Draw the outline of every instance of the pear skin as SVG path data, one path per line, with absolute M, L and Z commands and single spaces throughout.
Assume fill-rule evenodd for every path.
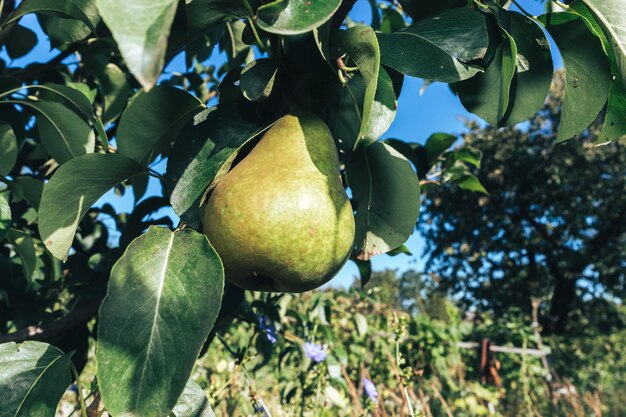
M 317 288 L 330 280 L 346 262 L 353 247 L 355 231 L 353 211 L 341 181 L 338 156 L 334 141 L 328 128 L 321 119 L 311 113 L 284 116 L 271 127 L 247 156 L 230 171 L 216 186 L 209 197 L 204 210 L 203 229 L 223 261 L 227 280 L 244 289 L 265 291 L 302 292 Z

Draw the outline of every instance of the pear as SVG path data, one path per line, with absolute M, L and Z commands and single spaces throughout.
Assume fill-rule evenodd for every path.
M 302 113 L 282 117 L 268 130 L 248 155 L 223 177 L 209 196 L 203 215 L 203 229 L 224 263 L 226 279 L 243 289 L 264 291 L 303 292 L 319 287 L 331 279 L 347 261 L 354 243 L 355 226 L 353 211 L 341 181 L 337 150 L 330 131 L 323 121 L 313 114 Z

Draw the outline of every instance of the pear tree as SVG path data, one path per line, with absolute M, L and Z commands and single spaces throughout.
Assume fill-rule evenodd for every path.
M 383 137 L 393 122 L 405 76 L 449 84 L 466 109 L 494 126 L 511 126 L 529 119 L 544 105 L 555 69 L 550 48 L 558 48 L 565 70 L 565 94 L 555 142 L 571 140 L 599 118 L 605 121 L 598 138 L 603 144 L 626 134 L 626 16 L 622 0 L 545 1 L 546 13 L 537 17 L 507 0 L 370 1 L 372 21 L 360 22 L 350 13 L 357 0 L 21 0 L 0 1 L 0 295 L 0 416 L 53 416 L 60 397 L 85 364 L 91 340 L 95 340 L 95 399 L 81 402 L 83 416 L 105 410 L 113 417 L 213 416 L 205 395 L 189 377 L 204 344 L 212 342 L 215 322 L 243 307 L 243 291 L 294 292 L 313 290 L 328 281 L 348 261 L 357 263 L 366 281 L 371 257 L 402 251 L 418 220 L 421 187 L 450 182 L 467 191 L 485 191 L 469 167 L 480 164 L 480 154 L 467 147 L 453 147 L 458 138 L 441 132 L 421 144 Z M 45 41 L 56 53 L 46 62 L 17 63 Z M 100 198 L 110 190 L 132 197 L 132 207 L 123 210 Z M 184 72 L 169 71 L 171 62 L 179 62 Z M 42 28 L 43 38 L 33 31 L 34 22 Z

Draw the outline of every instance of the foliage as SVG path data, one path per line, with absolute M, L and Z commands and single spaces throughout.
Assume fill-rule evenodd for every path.
M 544 340 L 544 347 L 551 348 L 549 373 L 552 379 L 545 379 L 546 371 L 539 357 L 510 353 L 494 353 L 493 360 L 498 360 L 500 385 L 482 384 L 479 357 L 476 349 L 460 348 L 459 342 L 477 342 L 487 336 L 497 346 L 537 349 L 536 337 L 529 317 L 514 311 L 499 317 L 489 314 L 473 317 L 465 315 L 447 299 L 425 297 L 424 303 L 438 302 L 446 314 L 440 318 L 422 312 L 410 315 L 383 302 L 384 286 L 362 290 L 330 290 L 300 295 L 267 296 L 257 293 L 248 293 L 242 309 L 233 317 L 224 317 L 217 322 L 217 337 L 197 363 L 192 378 L 206 390 L 216 415 L 240 416 L 257 415 L 313 416 L 406 415 L 407 395 L 417 416 L 508 416 L 531 415 L 575 416 L 590 415 L 621 415 L 625 393 L 620 377 L 626 369 L 626 361 L 620 348 L 626 337 L 623 329 L 608 336 L 599 334 L 589 326 L 584 338 L 561 336 Z M 75 408 L 77 402 L 69 395 L 69 400 Z M 387 276 L 397 276 L 393 271 L 386 270 Z M 85 374 L 93 372 L 91 362 Z
M 444 287 L 462 296 L 468 305 L 501 312 L 515 305 L 530 314 L 531 298 L 546 299 L 545 325 L 552 330 L 578 329 L 583 317 L 600 316 L 591 299 L 599 301 L 604 297 L 623 299 L 626 267 L 626 224 L 622 216 L 626 209 L 626 156 L 623 139 L 604 146 L 594 146 L 598 139 L 599 127 L 596 123 L 577 140 L 559 144 L 553 144 L 559 118 L 561 98 L 555 96 L 544 109 L 531 119 L 528 125 L 497 130 L 493 128 L 475 126 L 464 138 L 464 143 L 482 154 L 481 166 L 473 171 L 487 191 L 487 195 L 466 192 L 448 185 L 429 189 L 419 227 L 427 242 L 427 270 L 440 276 Z
M 25 366 L 30 349 L 64 358 L 58 375 L 77 374 L 85 364 L 90 336 L 97 339 L 98 400 L 92 404 L 118 415 L 159 417 L 172 412 L 178 417 L 199 413 L 210 415 L 206 399 L 188 380 L 202 342 L 208 336 L 221 303 L 222 317 L 238 309 L 242 294 L 228 285 L 222 298 L 225 277 L 220 258 L 201 231 L 200 211 L 210 190 L 246 155 L 263 132 L 283 115 L 306 110 L 319 116 L 331 130 L 343 167 L 343 186 L 350 188 L 357 225 L 353 256 L 367 276 L 369 257 L 398 249 L 413 231 L 420 205 L 419 185 L 454 183 L 463 189 L 486 192 L 470 167 L 479 165 L 481 155 L 470 148 L 449 149 L 456 137 L 437 133 L 421 145 L 380 139 L 393 121 L 404 75 L 451 83 L 469 110 L 501 127 L 533 115 L 547 95 L 552 65 L 543 28 L 553 35 L 565 63 L 566 79 L 558 141 L 582 133 L 599 114 L 606 115 L 603 143 L 626 134 L 624 72 L 624 16 L 617 2 L 577 1 L 565 11 L 536 18 L 510 11 L 504 1 L 447 1 L 427 6 L 418 0 L 372 3 L 373 18 L 369 25 L 356 23 L 347 16 L 356 0 L 275 1 L 171 0 L 0 0 L 0 44 L 6 53 L 0 63 L 0 280 L 0 342 L 36 341 L 50 345 L 2 345 L 12 353 L 1 365 Z M 57 55 L 44 63 L 14 64 L 41 42 L 31 29 L 20 24 L 22 17 L 34 13 Z M 58 386 L 26 390 L 25 400 L 34 401 L 42 415 L 51 416 L 59 396 Z M 111 187 L 119 194 L 132 193 L 135 205 L 126 212 L 105 203 L 93 206 Z M 317 388 L 315 375 L 284 373 L 299 380 L 303 402 Z M 495 394 L 477 386 L 477 394 L 458 396 L 467 411 Z M 169 62 L 184 55 L 186 72 L 163 75 Z M 364 342 L 363 318 L 345 341 Z M 409 321 L 409 338 L 422 338 L 421 326 Z M 443 326 L 432 333 L 437 341 L 450 335 Z M 29 411 L 18 406 L 5 411 L 18 417 Z M 419 366 L 438 359 L 424 353 Z M 346 356 L 366 354 L 364 344 Z M 321 359 L 319 348 L 311 345 L 313 360 Z M 371 378 L 394 379 L 389 372 Z M 147 194 L 149 183 L 161 191 Z M 98 328 L 86 325 L 97 316 Z M 211 55 L 216 46 L 223 55 Z M 164 214 L 171 207 L 177 216 Z

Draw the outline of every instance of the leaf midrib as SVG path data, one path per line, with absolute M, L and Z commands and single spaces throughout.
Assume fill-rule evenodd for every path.
M 150 335 L 141 373 L 141 377 L 139 381 L 139 384 L 135 401 L 135 408 L 139 408 L 139 401 L 142 397 L 141 393 L 143 388 L 143 384 L 148 361 L 148 357 L 153 345 L 154 335 L 157 326 L 156 325 L 159 312 L 160 304 L 162 297 L 166 275 L 168 268 L 169 259 L 173 245 L 175 233 L 171 233 L 165 255 L 157 296 L 157 300 L 154 313 Z
M 59 360 L 63 358 L 66 355 L 60 355 L 48 364 L 43 370 L 37 377 L 30 387 L 19 406 L 18 407 L 14 415 L 14 417 L 18 417 L 23 405 L 26 401 L 32 391 L 34 387 L 38 383 L 49 368 L 53 365 Z

